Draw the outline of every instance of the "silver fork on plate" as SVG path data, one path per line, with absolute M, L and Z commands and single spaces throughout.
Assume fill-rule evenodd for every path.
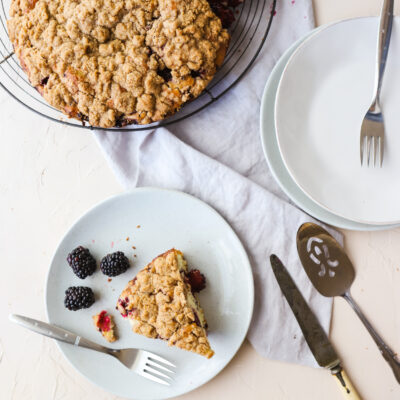
M 139 349 L 132 348 L 122 349 L 114 349 L 105 347 L 97 344 L 62 328 L 20 315 L 10 314 L 10 320 L 22 326 L 42 335 L 73 345 L 83 347 L 110 355 L 116 358 L 129 369 L 146 378 L 164 385 L 170 385 L 172 378 L 164 372 L 175 374 L 172 370 L 166 367 L 171 367 L 175 368 L 176 366 L 167 360 L 150 352 Z
M 393 18 L 393 10 L 394 0 L 384 0 L 382 8 L 379 30 L 378 48 L 377 57 L 377 67 L 375 80 L 374 99 L 363 120 L 361 128 L 360 141 L 360 160 L 362 166 L 365 159 L 368 167 L 371 159 L 374 167 L 379 156 L 378 166 L 382 166 L 384 150 L 384 122 L 382 112 L 380 105 L 380 92 L 388 53 L 391 34 Z

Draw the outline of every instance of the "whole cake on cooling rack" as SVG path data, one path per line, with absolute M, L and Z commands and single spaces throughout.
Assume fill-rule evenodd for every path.
M 186 102 L 200 95 L 212 78 L 224 59 L 230 38 L 229 34 L 211 8 L 208 0 L 12 0 L 8 25 L 9 36 L 17 56 L 31 83 L 51 105 L 71 117 L 105 128 L 130 124 L 146 124 L 161 120 L 173 114 Z

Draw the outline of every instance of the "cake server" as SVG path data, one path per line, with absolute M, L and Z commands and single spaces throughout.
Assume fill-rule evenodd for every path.
M 341 296 L 349 303 L 371 335 L 378 347 L 384 358 L 391 367 L 397 381 L 400 383 L 400 363 L 392 349 L 386 344 L 367 319 L 350 294 L 350 289 L 355 277 L 355 273 L 353 265 L 341 246 L 327 231 L 320 226 L 312 223 L 306 223 L 301 225 L 297 233 L 297 247 L 300 259 L 307 274 L 316 289 L 323 295 L 327 297 Z
M 360 397 L 340 364 L 340 360 L 322 327 L 313 312 L 310 308 L 285 267 L 277 256 L 273 254 L 270 257 L 271 266 L 280 287 L 299 324 L 308 345 L 316 360 L 319 365 L 330 370 L 332 375 L 339 384 L 346 399 L 358 400 Z

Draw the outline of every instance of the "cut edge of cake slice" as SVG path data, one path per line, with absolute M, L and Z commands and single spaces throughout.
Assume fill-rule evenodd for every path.
M 152 338 L 159 338 L 167 341 L 169 346 L 173 346 L 211 358 L 214 354 L 207 338 L 207 323 L 202 309 L 191 288 L 187 263 L 181 251 L 175 249 L 171 249 L 157 257 L 138 273 L 134 279 L 130 281 L 119 297 L 117 304 L 117 308 L 123 317 L 128 318 L 132 325 L 133 332 Z M 197 278 L 203 276 L 197 271 Z

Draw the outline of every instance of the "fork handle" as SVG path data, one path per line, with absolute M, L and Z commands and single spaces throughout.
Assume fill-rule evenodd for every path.
M 30 330 L 34 332 L 69 344 L 77 346 L 84 347 L 89 349 L 98 351 L 109 354 L 112 350 L 98 344 L 90 341 L 74 333 L 53 325 L 47 323 L 23 316 L 14 314 L 10 314 L 9 319 L 13 322 Z
M 393 17 L 394 0 L 384 0 L 381 13 L 379 31 L 378 45 L 377 58 L 377 67 L 375 87 L 375 97 L 373 103 L 371 107 L 371 111 L 376 111 L 375 107 L 379 107 L 379 100 L 382 82 L 386 64 L 388 53 L 392 29 Z

